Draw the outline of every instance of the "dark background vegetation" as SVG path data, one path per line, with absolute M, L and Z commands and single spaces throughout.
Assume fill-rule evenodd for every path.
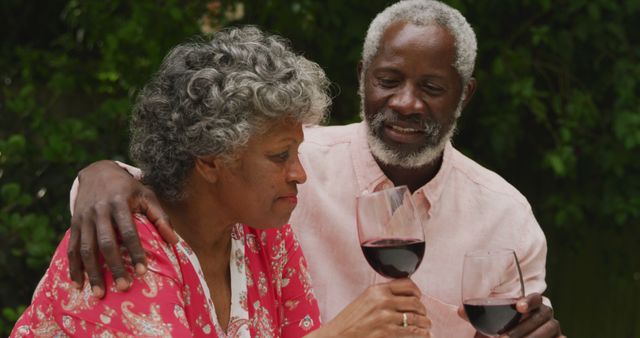
M 574 337 L 640 337 L 640 256 L 637 248 L 640 241 L 640 113 L 639 109 L 640 53 L 640 1 L 574 0 L 453 0 L 448 3 L 461 10 L 475 29 L 480 43 L 475 75 L 480 85 L 474 99 L 463 114 L 455 144 L 468 155 L 507 178 L 528 197 L 549 240 L 548 292 L 566 335 Z M 68 223 L 68 189 L 78 170 L 93 161 L 105 158 L 127 160 L 127 121 L 133 97 L 149 78 L 171 46 L 224 25 L 251 23 L 290 38 L 294 47 L 322 65 L 335 84 L 331 124 L 358 121 L 355 67 L 369 20 L 392 1 L 370 0 L 173 1 L 129 0 L 93 1 L 66 0 L 34 1 L 4 0 L 0 2 L 0 244 L 0 336 L 7 335 L 30 297 Z

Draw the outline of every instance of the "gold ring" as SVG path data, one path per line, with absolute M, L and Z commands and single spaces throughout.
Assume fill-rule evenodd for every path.
M 408 318 L 407 313 L 402 313 L 402 326 L 406 328 L 409 324 L 408 323 Z

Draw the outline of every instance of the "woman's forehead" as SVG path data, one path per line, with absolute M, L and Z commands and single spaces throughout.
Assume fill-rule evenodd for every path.
M 302 123 L 289 119 L 285 119 L 272 122 L 267 124 L 264 132 L 251 137 L 249 143 L 253 143 L 257 144 L 264 143 L 301 143 L 304 137 L 303 132 Z

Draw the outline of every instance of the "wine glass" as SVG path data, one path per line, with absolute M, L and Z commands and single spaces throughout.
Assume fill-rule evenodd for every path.
M 410 190 L 405 186 L 400 186 L 362 195 L 357 198 L 357 225 L 360 244 L 365 257 L 371 267 L 382 276 L 389 278 L 402 278 L 409 277 L 419 266 L 424 256 L 425 244 L 423 227 L 412 200 Z
M 516 303 L 520 298 L 524 297 L 525 291 L 518 259 L 513 249 L 485 249 L 466 253 L 464 258 L 462 280 L 462 300 L 465 311 L 470 322 L 476 330 L 488 336 L 500 335 L 510 330 L 519 322 L 521 315 L 516 309 Z

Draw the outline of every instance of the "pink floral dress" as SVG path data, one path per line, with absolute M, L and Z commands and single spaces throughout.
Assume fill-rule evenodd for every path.
M 55 253 L 50 266 L 35 291 L 31 304 L 17 322 L 10 337 L 205 337 L 301 337 L 320 326 L 318 305 L 312 289 L 305 259 L 289 225 L 276 229 L 258 230 L 237 224 L 232 231 L 231 272 L 231 314 L 226 333 L 218 323 L 212 298 L 196 256 L 182 239 L 175 245 L 168 245 L 159 236 L 154 226 L 142 216 L 136 215 L 135 219 L 142 245 L 147 253 L 148 272 L 142 277 L 136 276 L 131 267 L 129 272 L 135 279 L 127 293 L 117 292 L 111 274 L 105 275 L 105 283 L 109 286 L 104 299 L 93 298 L 88 281 L 80 291 L 71 285 L 66 254 L 69 238 L 68 231 Z M 124 251 L 123 256 L 130 262 L 128 254 Z

